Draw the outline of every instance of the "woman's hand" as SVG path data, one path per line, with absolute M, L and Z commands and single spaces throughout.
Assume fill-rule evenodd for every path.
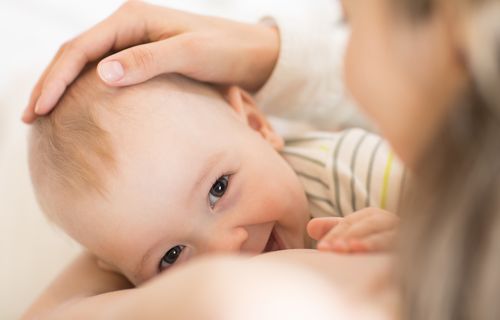
M 376 208 L 366 208 L 351 214 L 344 218 L 336 217 L 317 218 L 310 221 L 307 227 L 308 233 L 313 239 L 318 240 L 317 249 L 323 251 L 330 251 L 347 253 L 350 252 L 374 252 L 387 251 L 393 246 L 400 220 L 398 216 L 390 212 Z
M 236 84 L 250 91 L 255 91 L 261 87 L 269 77 L 277 60 L 279 52 L 279 35 L 275 28 L 259 24 L 247 24 L 219 18 L 198 15 L 148 4 L 138 1 L 129 1 L 109 17 L 89 30 L 63 45 L 38 81 L 32 92 L 29 103 L 23 116 L 25 122 L 30 123 L 39 115 L 47 114 L 56 104 L 66 89 L 76 78 L 88 62 L 95 61 L 112 52 L 117 52 L 99 62 L 98 71 L 102 80 L 110 86 L 124 86 L 142 82 L 162 73 L 176 72 L 198 80 L 221 84 Z

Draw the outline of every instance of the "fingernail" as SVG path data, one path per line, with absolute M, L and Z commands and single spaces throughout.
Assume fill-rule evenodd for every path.
M 123 78 L 124 74 L 124 70 L 121 64 L 117 61 L 111 61 L 100 64 L 98 68 L 98 72 L 100 76 L 104 81 L 109 82 L 115 82 Z
M 21 116 L 21 120 L 26 123 L 30 122 L 29 121 L 28 112 L 28 110 L 25 110 Z

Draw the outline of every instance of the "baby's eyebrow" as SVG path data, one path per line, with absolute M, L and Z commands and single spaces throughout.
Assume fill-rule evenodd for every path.
M 200 186 L 208 177 L 211 172 L 213 167 L 222 159 L 224 155 L 224 151 L 218 151 L 218 152 L 211 154 L 208 158 L 203 165 L 202 169 L 199 172 L 198 178 L 197 178 L 192 187 L 190 194 L 193 197 L 198 186 Z
M 146 263 L 150 258 L 153 253 L 155 248 L 159 245 L 159 243 L 163 241 L 163 239 L 160 239 L 154 243 L 146 252 L 141 259 L 141 260 L 135 269 L 133 273 L 134 278 L 137 279 L 143 279 L 142 275 L 141 275 L 143 270 Z

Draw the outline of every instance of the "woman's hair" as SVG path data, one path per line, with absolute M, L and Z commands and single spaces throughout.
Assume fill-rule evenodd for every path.
M 412 187 L 409 191 L 404 207 L 401 245 L 400 276 L 402 280 L 403 306 L 402 319 L 448 320 L 473 319 L 500 319 L 500 304 L 497 300 L 500 294 L 500 209 L 500 0 L 450 0 L 457 6 L 464 6 L 470 18 L 470 33 L 472 46 L 467 48 L 466 61 L 470 77 L 468 87 L 455 100 L 456 104 L 417 165 Z M 393 0 L 397 9 L 417 23 L 430 17 L 441 0 Z

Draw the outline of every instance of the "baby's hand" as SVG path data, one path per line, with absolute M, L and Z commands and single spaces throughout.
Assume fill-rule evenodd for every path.
M 323 251 L 332 251 L 345 253 L 368 252 L 377 252 L 389 250 L 393 245 L 400 219 L 394 214 L 384 210 L 376 208 L 366 208 L 351 214 L 344 218 L 336 217 L 317 218 L 310 221 L 307 226 L 307 230 L 309 234 L 313 239 L 318 240 L 317 249 Z

